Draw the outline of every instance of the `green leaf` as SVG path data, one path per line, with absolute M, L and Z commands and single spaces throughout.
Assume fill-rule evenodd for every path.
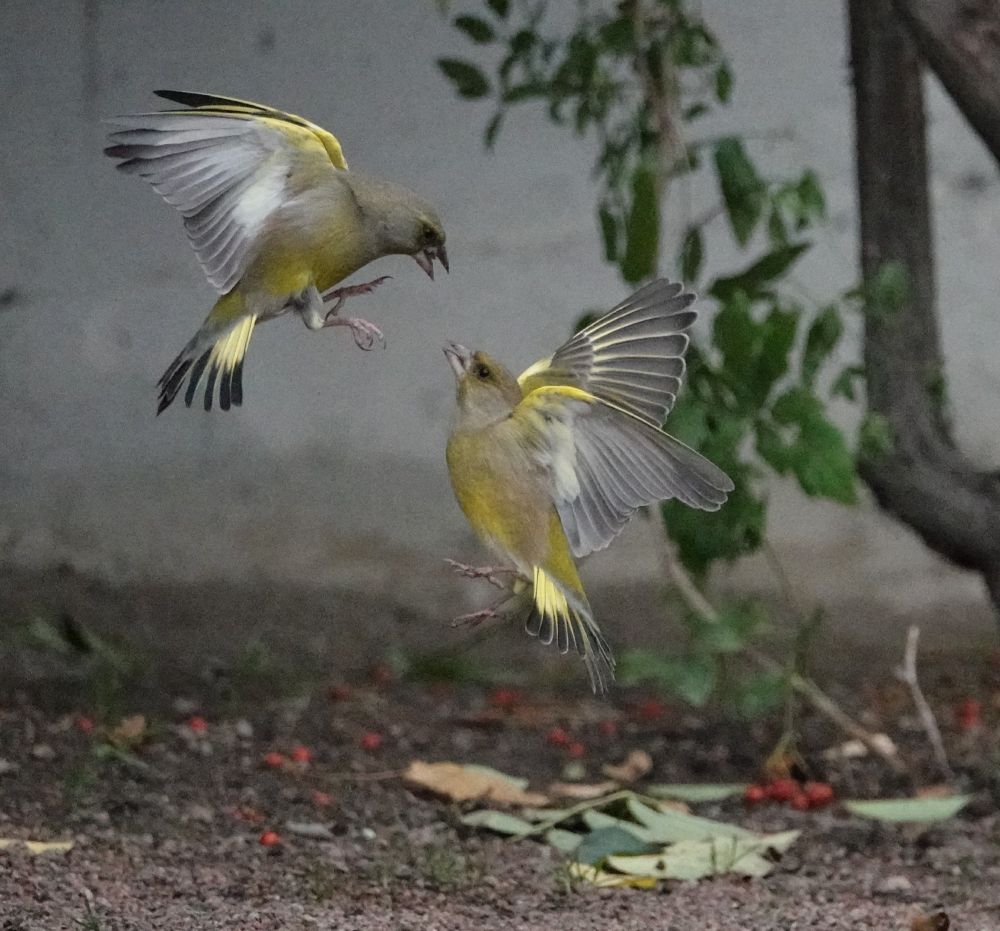
M 598 205 L 598 217 L 604 248 L 605 260 L 610 263 L 616 263 L 618 256 L 618 222 L 605 202 Z
M 603 25 L 598 32 L 598 39 L 603 46 L 611 51 L 621 54 L 631 52 L 634 47 L 634 27 L 630 16 L 617 18 Z
M 709 289 L 709 293 L 721 301 L 726 300 L 739 289 L 752 297 L 765 294 L 765 286 L 784 275 L 810 247 L 811 243 L 798 243 L 774 249 L 742 271 L 732 276 L 716 279 Z
M 759 418 L 754 424 L 754 428 L 756 444 L 755 448 L 759 456 L 779 474 L 785 474 L 790 467 L 792 456 L 791 449 L 775 426 L 768 421 Z
M 581 843 L 581 835 L 575 832 L 559 828 L 553 828 L 545 833 L 544 838 L 545 842 L 552 846 L 565 855 L 572 855 Z
M 821 219 L 825 217 L 826 211 L 825 197 L 817 175 L 811 170 L 805 170 L 799 182 L 797 188 L 800 204 L 800 217 L 803 222 L 809 219 Z
M 750 382 L 751 396 L 758 404 L 762 404 L 770 393 L 775 383 L 785 375 L 789 367 L 789 357 L 797 332 L 799 313 L 797 309 L 788 311 L 774 306 L 763 322 L 761 333 L 761 344 Z
M 651 839 L 657 843 L 668 844 L 689 840 L 698 841 L 715 837 L 742 838 L 754 837 L 754 833 L 737 825 L 717 821 L 682 812 L 669 810 L 659 811 L 649 807 L 634 797 L 626 799 L 630 815 L 649 832 Z
M 919 823 L 928 823 L 947 820 L 955 816 L 971 799 L 971 795 L 956 795 L 942 798 L 933 797 L 906 799 L 876 800 L 848 800 L 843 803 L 846 809 L 857 816 L 890 822 Z
M 591 865 L 598 865 L 612 855 L 621 854 L 627 855 L 648 853 L 658 849 L 657 845 L 641 841 L 632 833 L 617 826 L 609 826 L 592 831 L 585 835 L 575 850 L 574 860 Z
M 876 463 L 892 453 L 895 446 L 894 433 L 888 419 L 880 414 L 872 412 L 865 416 L 859 428 L 859 458 L 863 461 L 869 463 Z
M 632 684 L 651 682 L 697 707 L 703 705 L 709 698 L 715 686 L 717 675 L 716 665 L 711 657 L 702 655 L 671 656 L 658 654 L 647 651 L 629 651 L 621 659 L 616 671 L 618 680 L 623 684 Z
M 690 227 L 686 234 L 682 246 L 680 260 L 681 276 L 684 281 L 690 284 L 698 279 L 704 259 L 704 246 L 702 230 L 698 227 Z
M 765 200 L 766 186 L 746 152 L 741 139 L 730 137 L 719 142 L 715 147 L 714 156 L 719 185 L 734 237 L 740 246 L 746 246 L 760 220 Z
M 621 272 L 626 282 L 633 284 L 651 276 L 655 272 L 659 246 L 659 204 L 656 197 L 655 174 L 646 164 L 640 164 L 633 173 L 631 185 L 632 202 L 629 216 L 626 223 L 625 235 L 626 241 L 625 253 L 621 261 Z
M 713 342 L 722 355 L 725 368 L 735 384 L 744 383 L 749 377 L 754 354 L 754 348 L 758 340 L 759 326 L 753 318 L 749 299 L 744 292 L 737 290 L 729 295 L 713 322 Z
M 749 719 L 756 719 L 780 706 L 787 697 L 789 687 L 788 676 L 782 673 L 766 673 L 758 672 L 749 675 L 737 688 L 734 697 L 734 703 L 740 714 Z
M 493 27 L 486 21 L 478 17 L 469 15 L 460 15 L 455 18 L 453 22 L 454 27 L 466 34 L 472 41 L 478 44 L 490 44 L 497 38 Z
M 674 784 L 655 784 L 647 786 L 645 790 L 647 794 L 657 798 L 666 798 L 693 804 L 722 801 L 735 796 L 742 796 L 746 788 L 746 784 L 715 783 L 694 784 L 676 783 Z
M 486 4 L 496 17 L 500 19 L 506 18 L 509 12 L 510 0 L 486 0 Z
M 502 126 L 504 117 L 503 111 L 498 111 L 489 121 L 484 132 L 484 145 L 489 150 L 493 149 Z
M 853 403 L 856 399 L 855 381 L 865 375 L 865 368 L 858 366 L 847 366 L 840 373 L 834 381 L 830 390 L 830 398 L 842 397 Z
M 438 60 L 438 66 L 444 74 L 453 84 L 460 97 L 471 99 L 481 98 L 490 93 L 491 87 L 490 83 L 481 70 L 474 65 L 461 60 L 444 58 Z
M 897 312 L 908 299 L 909 291 L 909 275 L 905 265 L 897 260 L 889 260 L 882 264 L 874 278 L 867 283 L 865 290 L 865 312 L 876 317 L 889 316 Z
M 719 102 L 724 104 L 729 102 L 734 81 L 732 72 L 727 62 L 723 62 L 717 68 L 715 74 L 715 94 Z
M 822 404 L 806 387 L 796 386 L 790 388 L 777 399 L 771 409 L 772 416 L 776 422 L 783 425 L 802 424 L 811 419 L 822 415 Z
M 802 489 L 810 496 L 828 498 L 846 504 L 856 504 L 856 468 L 854 460 L 839 429 L 822 416 L 807 419 L 801 426 L 792 467 Z
M 843 326 L 838 308 L 834 305 L 828 305 L 817 316 L 809 327 L 801 364 L 802 381 L 811 387 L 820 368 L 840 340 L 843 330 Z
M 482 828 L 503 834 L 520 836 L 530 834 L 535 828 L 530 822 L 505 812 L 494 810 L 484 809 L 464 815 L 461 819 L 462 824 L 472 827 Z

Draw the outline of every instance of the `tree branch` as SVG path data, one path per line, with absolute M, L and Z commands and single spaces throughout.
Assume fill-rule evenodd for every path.
M 891 450 L 861 463 L 861 472 L 880 505 L 915 530 L 929 546 L 959 565 L 982 572 L 995 607 L 1000 605 L 1000 483 L 996 474 L 978 472 L 954 446 L 943 400 L 943 363 L 937 326 L 922 76 L 917 50 L 892 8 L 894 0 L 849 0 L 850 38 L 854 79 L 858 185 L 860 206 L 862 271 L 869 295 L 889 263 L 899 263 L 906 272 L 906 291 L 898 306 L 883 307 L 869 299 L 865 317 L 865 359 L 869 410 L 885 420 L 891 436 Z
M 893 0 L 895 10 L 905 23 L 925 60 L 938 77 L 963 114 L 996 158 L 1000 162 L 1000 13 L 995 0 Z

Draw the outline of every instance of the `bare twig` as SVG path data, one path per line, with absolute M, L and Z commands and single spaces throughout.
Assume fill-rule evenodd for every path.
M 920 631 L 919 626 L 911 625 L 908 630 L 903 663 L 896 671 L 896 677 L 908 687 L 922 725 L 927 736 L 942 775 L 949 781 L 954 780 L 954 773 L 950 766 L 935 716 L 925 697 L 919 684 L 916 665 Z
M 785 666 L 768 655 L 746 646 L 742 652 L 748 659 L 760 668 L 773 673 L 788 674 L 789 686 L 817 711 L 850 736 L 858 740 L 872 753 L 880 757 L 898 774 L 904 774 L 908 771 L 905 764 L 895 752 L 889 750 L 869 731 L 851 717 L 811 679 L 797 672 L 789 672 Z M 714 623 L 718 622 L 718 612 L 702 593 L 677 558 L 668 542 L 665 547 L 665 565 L 678 591 L 690 609 L 705 620 Z

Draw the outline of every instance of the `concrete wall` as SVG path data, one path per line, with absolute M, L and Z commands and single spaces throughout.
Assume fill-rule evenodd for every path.
M 452 403 L 452 379 L 438 348 L 446 337 L 487 348 L 514 365 L 527 364 L 557 345 L 582 307 L 610 307 L 625 291 L 598 255 L 590 177 L 591 151 L 528 110 L 514 115 L 496 153 L 484 153 L 479 136 L 489 108 L 457 101 L 433 64 L 437 55 L 467 51 L 427 0 L 133 1 L 7 0 L 0 6 L 0 349 L 0 556 L 29 567 L 65 562 L 110 578 L 272 578 L 306 584 L 372 585 L 409 572 L 414 593 L 450 580 L 426 572 L 442 555 L 474 556 L 473 544 L 447 486 L 441 455 Z M 200 322 L 212 299 L 175 214 L 137 179 L 119 176 L 102 154 L 102 116 L 153 107 L 156 86 L 213 91 L 258 99 L 302 113 L 337 132 L 352 165 L 408 183 L 439 204 L 448 228 L 453 273 L 432 284 L 409 259 L 387 258 L 367 272 L 395 278 L 353 310 L 382 324 L 389 338 L 386 352 L 360 353 L 343 330 L 310 334 L 293 319 L 280 320 L 257 331 L 246 367 L 246 407 L 225 415 L 175 407 L 155 419 L 155 380 Z M 831 207 L 830 228 L 797 277 L 804 291 L 821 299 L 851 284 L 856 277 L 851 112 L 842 9 L 830 0 L 706 0 L 705 9 L 733 58 L 738 85 L 730 115 L 707 131 L 734 127 L 763 136 L 754 148 L 768 170 L 812 164 L 824 179 Z M 936 86 L 931 88 L 931 121 L 942 321 L 958 434 L 974 458 L 986 465 L 1000 459 L 1000 316 L 996 311 L 1000 193 L 995 166 Z M 847 620 L 860 602 L 876 603 L 892 616 L 959 603 L 981 634 L 990 630 L 978 579 L 946 567 L 870 506 L 852 510 L 805 501 L 793 488 L 774 488 L 773 540 L 804 600 L 824 599 Z M 592 585 L 658 575 L 650 528 L 639 526 L 585 569 Z M 724 583 L 740 588 L 773 588 L 762 561 L 727 572 Z M 708 251 L 719 272 L 735 259 L 722 236 Z M 694 211 L 707 194 L 696 186 L 688 194 Z

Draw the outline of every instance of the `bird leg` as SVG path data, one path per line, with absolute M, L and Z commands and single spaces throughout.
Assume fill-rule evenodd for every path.
M 322 327 L 349 326 L 356 345 L 367 352 L 373 348 L 376 342 L 380 342 L 385 346 L 384 334 L 378 326 L 360 318 L 343 318 L 337 315 L 348 297 L 372 293 L 375 288 L 391 276 L 383 276 L 368 282 L 329 290 L 322 295 L 322 300 L 326 303 L 333 302 L 333 306 L 327 311 L 321 325 Z
M 469 579 L 484 579 L 490 584 L 500 589 L 505 589 L 509 587 L 507 583 L 503 582 L 499 577 L 505 575 L 519 575 L 518 570 L 512 567 L 494 566 L 484 566 L 476 567 L 446 558 L 445 562 L 458 574 Z

